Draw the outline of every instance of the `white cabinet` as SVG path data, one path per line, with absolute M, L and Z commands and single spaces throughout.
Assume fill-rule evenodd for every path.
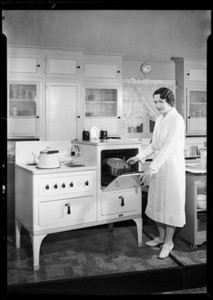
M 84 79 L 89 80 L 101 81 L 105 80 L 109 80 L 113 81 L 118 80 L 118 81 L 122 79 L 122 56 L 120 55 L 84 55 Z
M 89 130 L 92 126 L 96 126 L 100 129 L 106 129 L 109 136 L 115 136 L 120 134 L 121 128 L 122 101 L 122 90 L 120 84 L 106 83 L 97 83 L 88 82 L 84 83 L 83 94 L 84 103 L 83 104 L 83 120 L 84 128 Z
M 172 58 L 175 63 L 175 72 L 177 88 L 176 91 L 176 107 L 178 111 L 182 114 L 185 120 L 186 126 L 186 135 L 206 135 L 206 122 L 207 100 L 207 92 L 206 83 L 207 79 L 206 62 L 202 61 L 198 61 L 190 59 L 178 58 Z
M 206 209 L 200 209 L 198 200 L 201 198 L 206 198 L 206 174 L 201 174 L 186 172 L 186 223 L 179 233 L 179 235 L 190 243 L 192 248 L 196 249 L 198 244 L 199 245 L 206 241 L 207 233 L 206 235 L 207 223 L 207 213 Z
M 77 138 L 78 122 L 78 118 L 77 111 L 79 110 L 80 100 L 80 83 L 76 82 L 55 81 L 51 82 L 47 81 L 46 84 L 46 93 L 45 114 L 46 126 L 45 130 L 46 134 L 46 140 L 52 140 L 56 141 L 61 140 L 71 140 Z
M 84 129 L 89 129 L 93 126 L 97 126 L 100 129 L 106 129 L 109 136 L 120 136 L 121 131 L 122 99 L 122 55 L 117 55 L 85 54 L 83 60 L 83 109 L 82 113 L 83 117 L 83 122 Z
M 32 77 L 36 78 L 40 77 L 43 71 L 43 67 L 42 56 L 41 52 L 37 49 L 26 48 L 14 47 L 8 47 L 7 56 L 8 57 L 7 62 L 7 67 L 9 79 L 12 75 L 12 77 L 21 76 L 26 76 L 26 78 Z
M 49 50 L 45 52 L 45 73 L 46 77 L 69 78 L 78 78 L 80 79 L 82 74 L 81 69 L 82 71 L 81 65 L 82 67 L 82 53 L 78 51 L 65 51 Z
M 17 138 L 25 136 L 26 137 L 39 137 L 40 119 L 40 110 L 41 88 L 41 81 L 37 80 L 26 80 L 16 78 L 18 79 L 9 80 L 8 85 L 8 137 L 15 137 Z
M 41 107 L 42 85 L 41 76 L 43 72 L 42 55 L 38 49 L 15 47 L 8 47 L 7 56 L 8 84 L 8 108 L 7 112 L 8 118 L 8 131 L 7 133 L 9 138 L 38 138 L 40 134 L 40 129 L 42 120 L 41 113 Z

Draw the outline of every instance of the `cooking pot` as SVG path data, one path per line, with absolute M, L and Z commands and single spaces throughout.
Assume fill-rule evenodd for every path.
M 115 158 L 110 158 L 106 160 L 107 165 L 110 166 L 110 171 L 111 175 L 116 176 L 118 176 L 124 174 L 125 172 L 130 170 L 131 166 L 127 164 L 126 160 L 125 159 Z
M 58 155 L 59 150 L 51 150 L 50 147 L 47 147 L 47 148 L 41 151 L 39 157 L 38 157 L 33 153 L 38 168 L 50 169 L 51 168 L 59 168 L 60 166 L 60 161 Z

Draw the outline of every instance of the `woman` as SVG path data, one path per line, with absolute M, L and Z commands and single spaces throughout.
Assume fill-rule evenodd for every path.
M 159 236 L 146 243 L 149 246 L 156 246 L 162 244 L 161 251 L 158 258 L 166 258 L 174 247 L 173 238 L 176 227 L 183 227 L 185 223 L 185 164 L 184 155 L 185 133 L 185 127 L 183 117 L 179 114 L 174 106 L 175 102 L 174 95 L 170 89 L 163 87 L 154 92 L 153 97 L 157 109 L 162 115 L 156 119 L 152 142 L 142 153 L 130 158 L 128 161 L 129 164 L 133 164 L 139 161 L 144 162 L 153 153 L 153 160 L 148 169 L 141 178 L 141 184 L 149 185 L 148 198 L 147 206 L 145 211 L 146 215 L 156 222 L 159 232 Z

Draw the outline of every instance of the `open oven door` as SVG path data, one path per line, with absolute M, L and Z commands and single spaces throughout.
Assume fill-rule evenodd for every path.
M 130 189 L 136 189 L 141 188 L 140 180 L 140 176 L 145 172 L 138 172 L 136 173 L 130 173 L 121 175 L 117 177 L 106 187 L 101 191 L 104 192 L 110 192 L 123 190 Z

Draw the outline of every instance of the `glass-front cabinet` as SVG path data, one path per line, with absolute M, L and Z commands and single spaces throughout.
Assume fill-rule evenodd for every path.
M 106 129 L 109 135 L 115 135 L 115 136 L 119 135 L 121 128 L 121 100 L 122 102 L 121 93 L 121 89 L 120 85 L 96 85 L 91 83 L 85 86 L 84 91 L 84 128 L 89 129 L 93 126 L 97 126 L 100 130 L 102 129 Z
M 187 132 L 192 134 L 195 133 L 206 133 L 206 123 L 207 103 L 207 93 L 204 87 L 194 86 L 196 87 L 188 87 L 187 90 Z
M 18 137 L 25 136 L 35 137 L 39 135 L 39 109 L 40 87 L 40 81 L 29 81 L 15 80 L 13 81 L 9 81 L 8 86 L 8 136 L 14 136 Z

